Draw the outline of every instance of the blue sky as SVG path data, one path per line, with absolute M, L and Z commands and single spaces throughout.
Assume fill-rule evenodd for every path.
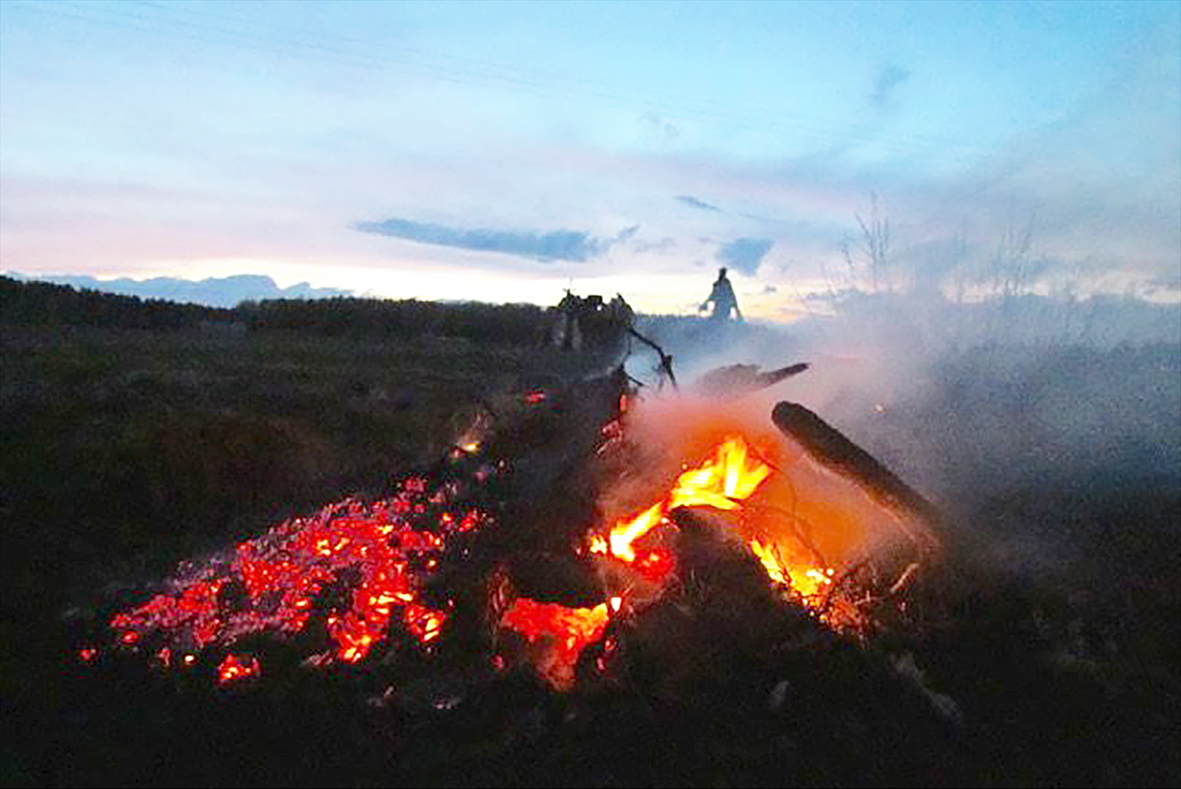
M 1158 300 L 1181 300 L 1181 3 L 804 3 L 711 3 L 113 2 L 0 0 L 0 268 L 26 273 L 203 277 L 245 272 L 387 296 L 555 303 L 568 283 L 580 292 L 623 293 L 641 310 L 689 313 L 708 291 L 717 266 L 728 263 L 747 313 L 790 320 L 801 297 L 848 283 L 843 248 L 857 258 L 857 217 L 870 218 L 873 194 L 891 229 L 888 282 L 981 292 L 989 285 L 1005 233 L 1025 237 L 1029 289 L 1046 293 L 1128 292 Z

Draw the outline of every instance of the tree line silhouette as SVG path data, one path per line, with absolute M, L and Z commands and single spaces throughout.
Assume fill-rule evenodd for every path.
M 549 311 L 530 303 L 497 305 L 473 302 L 456 303 L 340 297 L 314 300 L 279 300 L 245 301 L 230 309 L 121 295 L 40 282 L 27 282 L 0 276 L 0 323 L 10 325 L 77 326 L 168 331 L 223 326 L 258 332 L 287 331 L 304 332 L 333 337 L 381 337 L 405 339 L 433 336 L 464 338 L 472 341 L 530 345 L 544 340 Z
M 537 343 L 545 335 L 546 311 L 536 305 L 524 304 L 497 305 L 474 302 L 451 303 L 410 300 L 396 301 L 343 297 L 319 300 L 269 300 L 240 303 L 235 311 L 238 319 L 253 331 L 298 331 L 338 337 L 359 336 L 410 339 L 426 336 L 440 336 L 462 338 L 474 341 L 519 344 Z
M 233 310 L 189 304 L 181 304 L 158 299 L 142 299 L 136 296 L 120 295 L 41 282 L 25 282 L 0 275 L 0 323 L 49 326 L 88 326 L 110 328 L 173 330 L 196 326 L 207 321 L 235 321 Z

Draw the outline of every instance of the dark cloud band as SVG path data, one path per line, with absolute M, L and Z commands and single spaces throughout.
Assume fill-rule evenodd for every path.
M 759 265 L 770 249 L 773 243 L 771 239 L 747 238 L 740 238 L 723 245 L 718 251 L 717 256 L 718 260 L 746 275 L 753 275 L 757 270 Z
M 707 211 L 720 213 L 723 211 L 716 206 L 692 196 L 688 195 L 678 195 L 675 199 L 685 205 L 695 208 Z
M 478 251 L 503 253 L 547 261 L 561 260 L 582 262 L 602 253 L 617 239 L 594 238 L 586 231 L 560 230 L 542 233 L 505 231 L 490 229 L 464 229 L 392 217 L 384 221 L 356 223 L 355 229 L 364 232 L 406 239 L 420 243 Z

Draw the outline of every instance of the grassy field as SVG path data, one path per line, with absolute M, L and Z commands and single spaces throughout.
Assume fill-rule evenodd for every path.
M 380 495 L 393 474 L 437 461 L 476 403 L 553 378 L 602 370 L 607 359 L 452 338 L 364 339 L 291 332 L 249 333 L 222 327 L 176 331 L 5 326 L 0 334 L 0 475 L 3 578 L 0 684 L 4 718 L 3 785 L 114 783 L 528 783 L 868 783 L 1170 785 L 1181 777 L 1178 737 L 1181 645 L 1181 507 L 1173 383 L 1180 354 L 1172 347 L 1121 354 L 1079 351 L 1038 356 L 997 384 L 994 365 L 977 353 L 945 362 L 925 395 L 874 424 L 852 425 L 849 433 L 951 508 L 967 534 L 950 566 L 944 626 L 862 650 L 828 638 L 786 654 L 767 647 L 769 635 L 730 633 L 735 654 L 702 667 L 691 692 L 672 700 L 654 690 L 668 679 L 638 666 L 632 691 L 568 701 L 528 684 L 501 683 L 465 715 L 392 732 L 365 716 L 360 695 L 347 679 L 228 697 L 144 681 L 94 688 L 71 662 L 71 633 L 185 560 L 349 494 Z M 717 603 L 670 599 L 657 613 L 708 655 L 733 612 Z M 1051 414 L 1061 407 L 1084 408 L 1079 435 L 1065 436 Z M 767 707 L 767 689 L 790 677 L 785 705 Z M 962 721 L 937 714 L 941 695 L 954 700 Z M 282 721 L 268 734 L 258 733 L 258 721 Z M 677 611 L 695 606 L 694 625 Z M 930 466 L 913 460 L 920 443 Z
M 438 460 L 478 401 L 557 375 L 581 373 L 603 359 L 430 336 L 411 341 L 335 338 L 288 332 L 249 333 L 218 330 L 166 332 L 78 327 L 51 328 L 7 326 L 0 332 L 2 450 L 0 454 L 0 527 L 3 537 L 3 653 L 1 678 L 7 728 L 18 710 L 43 712 L 58 682 L 63 617 L 93 618 L 98 601 L 169 573 L 178 561 L 213 550 L 350 494 L 379 496 L 393 475 Z M 15 740 L 6 738 L 5 780 L 29 775 L 28 751 L 8 749 Z

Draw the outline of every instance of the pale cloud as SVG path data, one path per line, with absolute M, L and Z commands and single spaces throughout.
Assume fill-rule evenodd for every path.
M 682 136 L 683 130 L 680 125 L 661 114 L 649 111 L 642 114 L 638 119 L 650 134 L 654 134 L 663 144 L 670 144 Z
M 881 67 L 875 77 L 873 88 L 869 99 L 871 106 L 878 110 L 887 109 L 896 102 L 899 89 L 907 82 L 911 75 L 910 70 L 895 64 L 890 64 Z

